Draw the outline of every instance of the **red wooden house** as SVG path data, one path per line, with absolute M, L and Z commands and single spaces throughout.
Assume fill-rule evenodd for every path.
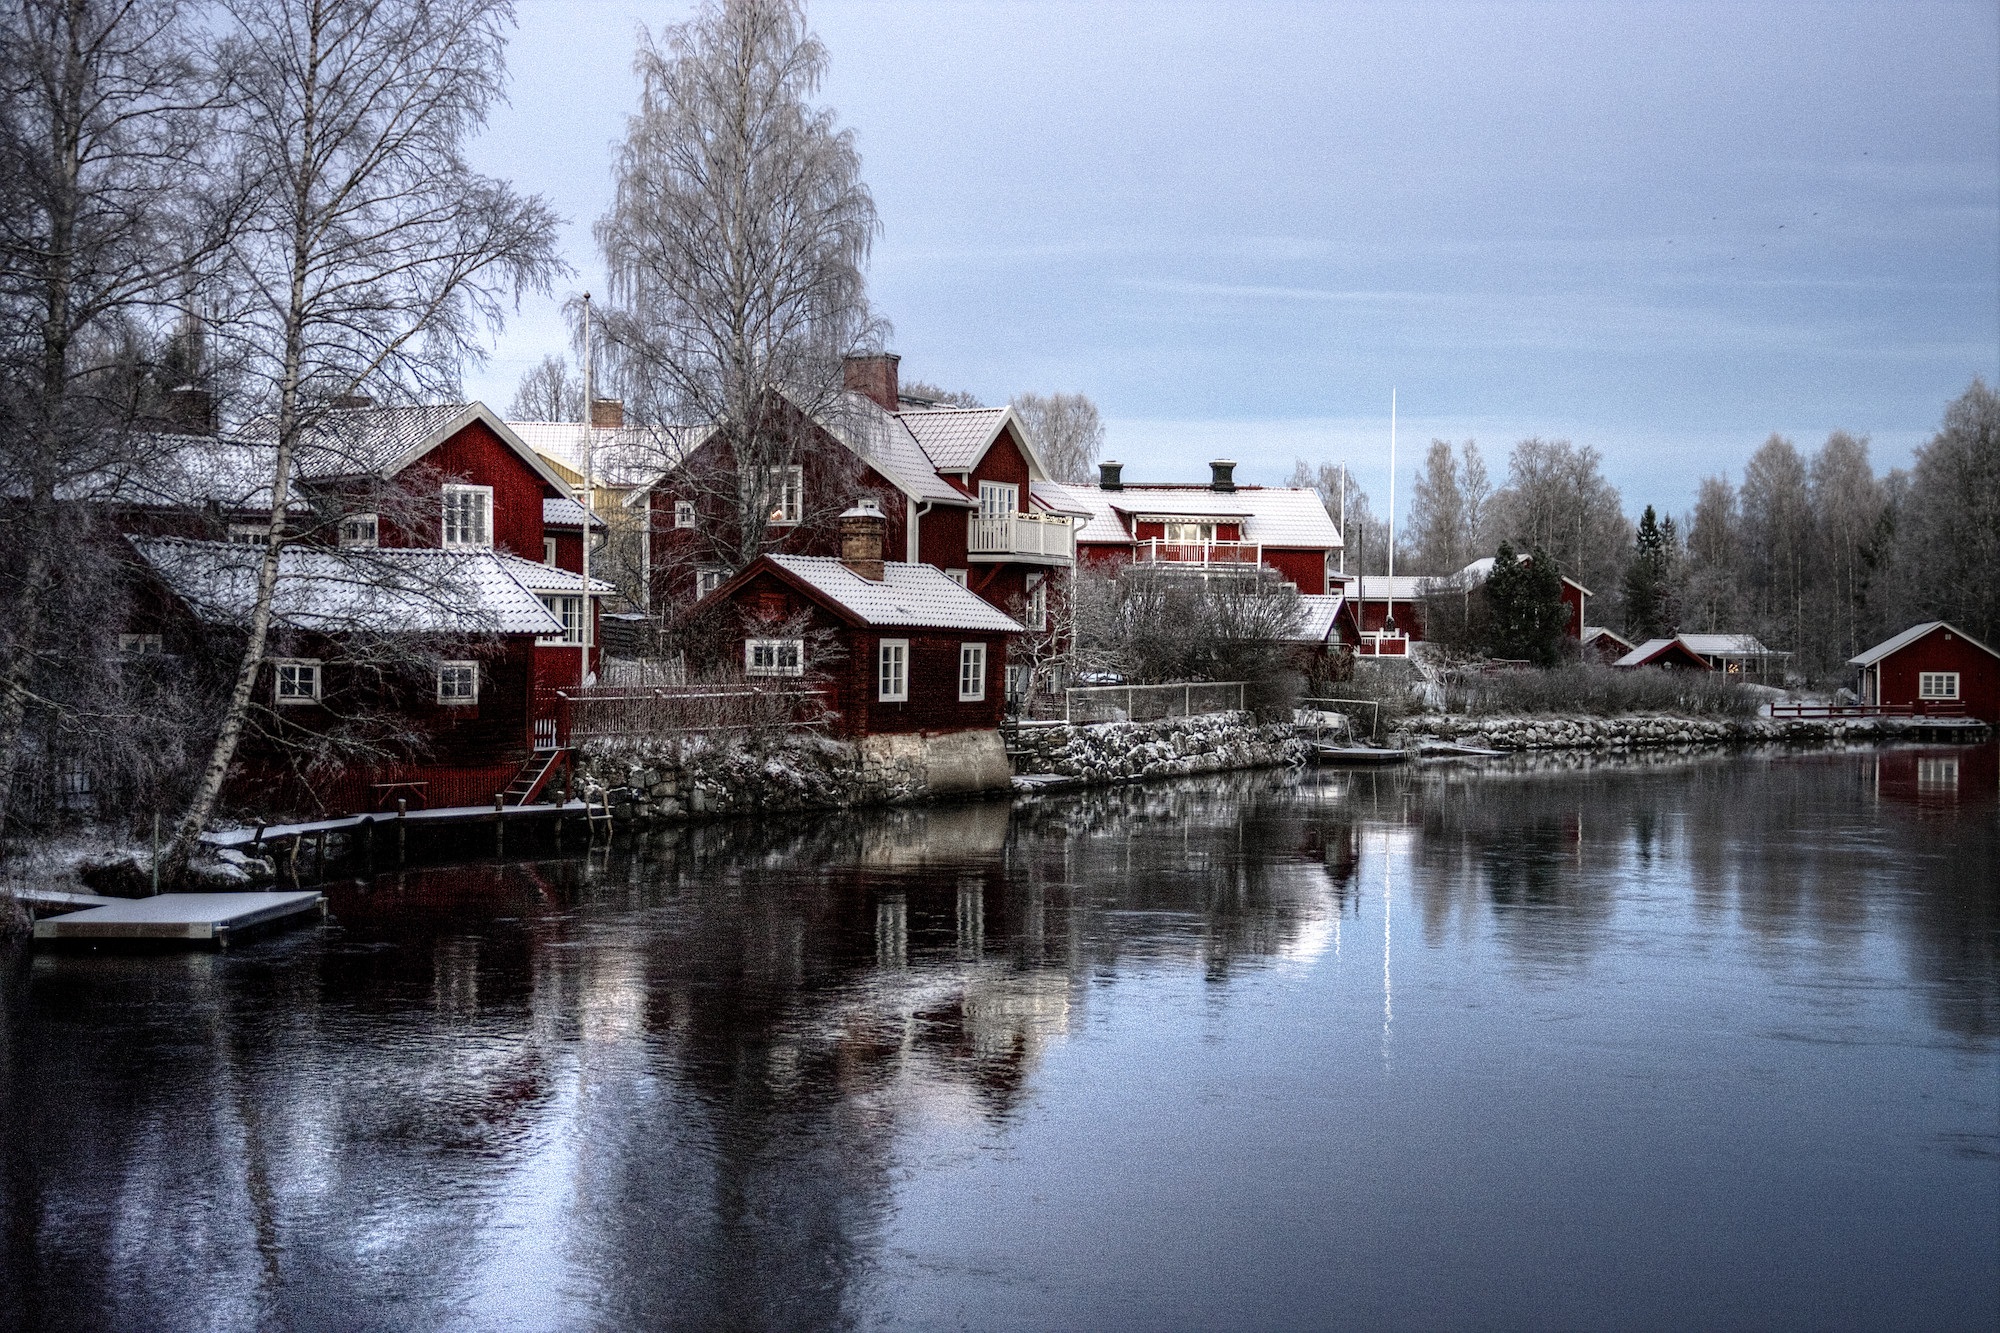
M 1860 671 L 1860 697 L 1865 704 L 1908 710 L 1919 715 L 1960 715 L 2000 724 L 2000 654 L 1947 622 L 1933 621 L 1915 625 L 1849 660 Z
M 1080 515 L 1068 494 L 1053 484 L 1011 408 L 940 408 L 903 399 L 898 392 L 898 357 L 887 354 L 849 359 L 844 393 L 824 411 L 810 416 L 782 398 L 771 406 L 799 445 L 796 464 L 769 483 L 774 554 L 834 557 L 840 542 L 835 516 L 858 494 L 876 501 L 885 525 L 885 550 L 909 564 L 928 564 L 994 606 L 1020 614 L 1031 630 L 1043 627 L 1048 583 L 1075 563 L 1074 524 Z M 730 474 L 725 441 L 712 431 L 689 434 L 696 443 L 649 491 L 653 606 L 685 605 L 706 595 L 734 572 L 707 557 L 706 531 L 728 521 L 727 504 L 733 481 L 719 488 L 709 479 Z
M 1615 667 L 1628 669 L 1647 667 L 1706 672 L 1712 670 L 1707 660 L 1686 643 L 1681 637 L 1649 639 L 1611 663 Z
M 776 681 L 809 676 L 825 683 L 843 735 L 936 734 L 996 730 L 1004 711 L 1008 640 L 1024 627 L 931 565 L 882 560 L 887 517 L 866 499 L 842 515 L 841 558 L 767 553 L 718 588 L 713 596 L 739 610 L 741 659 L 746 676 Z
M 1342 635 L 1361 656 L 1407 656 L 1411 643 L 1424 641 L 1423 599 L 1446 591 L 1471 596 L 1489 579 L 1496 559 L 1485 556 L 1450 577 L 1340 575 L 1337 581 L 1346 598 Z M 1586 604 L 1592 592 L 1573 578 L 1561 576 L 1561 597 L 1569 612 L 1565 628 L 1566 636 L 1580 644 L 1584 640 Z
M 1330 586 L 1332 563 L 1343 541 L 1316 492 L 1305 488 L 1276 488 L 1235 484 L 1233 460 L 1216 460 L 1208 486 L 1127 483 L 1118 462 L 1102 462 L 1097 488 L 1065 487 L 1065 494 L 1090 513 L 1076 536 L 1080 562 L 1106 568 L 1132 564 L 1199 574 L 1271 571 L 1309 597 L 1339 590 Z

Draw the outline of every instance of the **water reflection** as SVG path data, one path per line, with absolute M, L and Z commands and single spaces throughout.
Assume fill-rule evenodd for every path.
M 730 822 L 625 841 L 582 858 L 413 870 L 334 887 L 337 927 L 218 956 L 10 956 L 0 1028 L 6 1237 L 0 1323 L 38 1327 L 829 1326 L 896 1318 L 894 1293 L 922 1279 L 896 1247 L 913 1180 L 951 1171 L 964 1133 L 1004 1146 L 1043 1116 L 1100 1106 L 1107 1125 L 1176 1093 L 1153 1075 L 1120 998 L 1193 977 L 1215 998 L 1214 1021 L 1280 1072 L 1216 1095 L 1293 1106 L 1308 1125 L 1329 1097 L 1353 1098 L 1351 1066 L 1307 1078 L 1295 1056 L 1353 1023 L 1379 1047 L 1378 1076 L 1449 1088 L 1456 1067 L 1441 1051 L 1542 1039 L 1476 1015 L 1496 997 L 1568 987 L 1617 1016 L 1661 974 L 1754 1008 L 1803 971 L 1819 986 L 1906 987 L 1930 1032 L 1894 1036 L 1982 1068 L 2000 1031 L 2000 867 L 1992 749 L 1748 757 L 1658 754 L 1608 763 L 1561 756 L 1381 773 L 1258 773 L 1049 799 L 802 820 Z M 1097 1184 L 1116 1197 L 1154 1149 L 1137 1142 Z M 1265 1035 L 1245 996 L 1291 996 Z M 1871 970 L 1877 940 L 1897 951 L 1900 973 Z

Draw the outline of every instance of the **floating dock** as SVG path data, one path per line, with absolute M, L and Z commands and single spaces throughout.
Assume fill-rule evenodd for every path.
M 1389 765 L 1407 761 L 1411 757 L 1405 750 L 1365 746 L 1340 746 L 1321 744 L 1314 751 L 1318 763 L 1330 765 Z
M 225 947 L 243 932 L 306 916 L 324 914 L 323 894 L 307 890 L 280 892 L 171 893 L 145 898 L 116 900 L 112 903 L 35 921 L 34 939 L 55 942 L 187 942 Z

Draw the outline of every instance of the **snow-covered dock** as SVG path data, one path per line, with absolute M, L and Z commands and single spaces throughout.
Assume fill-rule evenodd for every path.
M 574 799 L 568 802 L 504 807 L 496 810 L 493 806 L 448 807 L 340 816 L 321 820 L 263 826 L 259 828 L 238 827 L 201 834 L 201 841 L 210 846 L 242 849 L 260 843 L 278 843 L 294 838 L 311 838 L 322 832 L 352 831 L 370 827 L 389 834 L 400 824 L 433 826 L 457 823 L 487 823 L 550 816 L 580 816 L 589 813 L 585 801 Z
M 36 921 L 33 936 L 38 941 L 190 942 L 225 946 L 239 933 L 309 914 L 323 914 L 324 898 L 318 891 L 277 892 L 171 893 L 146 898 L 122 900 Z

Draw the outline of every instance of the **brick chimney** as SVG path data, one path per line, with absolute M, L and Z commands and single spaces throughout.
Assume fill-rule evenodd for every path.
M 185 434 L 211 436 L 218 433 L 218 423 L 213 395 L 208 390 L 189 384 L 170 389 L 164 396 L 163 413 L 166 421 L 174 431 Z
M 622 400 L 614 399 L 594 399 L 591 404 L 590 423 L 595 428 L 622 428 L 624 424 L 624 413 Z
M 882 582 L 885 575 L 883 552 L 886 535 L 886 518 L 874 497 L 861 497 L 855 505 L 840 515 L 839 524 L 842 563 L 858 575 L 873 582 Z
M 1233 479 L 1233 472 L 1236 462 L 1232 460 L 1213 460 L 1211 464 L 1212 476 L 1210 487 L 1214 492 L 1232 493 L 1237 489 Z
M 892 353 L 874 353 L 846 357 L 843 364 L 843 380 L 845 388 L 863 395 L 891 413 L 899 411 L 899 355 Z
M 1122 463 L 1115 461 L 1104 461 L 1099 463 L 1100 473 L 1100 489 L 1107 491 L 1122 491 Z

